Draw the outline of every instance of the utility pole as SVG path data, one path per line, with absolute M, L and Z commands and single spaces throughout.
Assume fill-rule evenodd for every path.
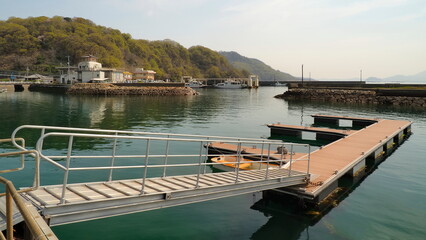
M 362 68 L 360 71 L 360 82 L 362 82 Z
M 303 84 L 304 78 L 303 71 L 303 67 L 304 67 L 302 63 L 302 86 Z
M 70 80 L 70 56 L 67 56 L 67 67 L 68 65 L 67 74 L 67 80 L 68 78 L 67 83 L 71 83 Z
M 29 68 L 27 65 L 26 69 L 26 73 L 25 80 L 23 81 L 28 80 L 29 72 Z

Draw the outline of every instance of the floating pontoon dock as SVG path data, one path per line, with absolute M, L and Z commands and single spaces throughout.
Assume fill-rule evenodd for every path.
M 364 128 L 359 130 L 343 130 L 313 127 L 306 127 L 277 124 L 270 124 L 271 134 L 277 135 L 300 136 L 302 131 L 315 132 L 317 135 L 317 139 L 335 139 L 335 141 L 314 151 L 310 155 L 310 183 L 305 187 L 289 187 L 277 190 L 281 192 L 302 197 L 316 203 L 320 202 L 332 193 L 338 186 L 338 180 L 344 175 L 348 175 L 355 176 L 366 167 L 367 161 L 373 161 L 377 163 L 383 159 L 384 154 L 392 151 L 410 135 L 412 122 L 400 120 L 371 119 L 340 116 L 317 115 L 313 115 L 316 124 L 325 123 L 338 125 L 339 120 L 348 120 L 352 121 L 352 126 L 364 126 Z M 307 161 L 298 161 L 298 156 L 306 157 L 306 154 L 299 153 L 295 153 L 292 159 L 295 162 L 292 164 L 293 170 L 303 169 L 308 167 Z M 229 144 L 225 144 L 215 143 L 214 148 L 219 149 L 224 152 L 236 152 L 236 147 Z M 258 153 L 258 149 L 253 149 L 248 146 L 243 146 L 246 152 L 254 152 Z M 271 157 L 275 157 L 277 153 L 271 152 Z M 290 159 L 287 155 L 286 160 Z
M 402 142 L 411 132 L 411 121 L 376 119 L 372 124 L 345 137 L 329 144 L 311 153 L 310 158 L 310 172 L 311 176 L 310 183 L 305 189 L 296 189 L 296 193 L 316 202 L 320 202 L 338 187 L 338 182 L 339 178 L 346 174 L 354 176 L 360 171 L 364 169 L 368 160 L 379 162 L 383 158 L 384 154 L 394 150 L 394 148 Z M 294 170 L 300 169 L 306 167 L 307 163 L 297 160 L 293 165 Z M 343 117 L 334 116 L 335 119 L 342 119 Z M 328 118 L 333 118 L 329 115 Z
M 379 119 L 359 118 L 355 117 L 339 116 L 322 115 L 316 114 L 318 115 L 311 115 L 314 119 L 314 123 L 317 124 L 325 123 L 332 124 L 336 124 L 341 120 L 348 120 L 352 121 L 352 125 L 354 126 L 365 127 L 377 122 L 378 120 Z
M 307 127 L 290 125 L 276 124 L 269 124 L 271 125 L 267 125 L 271 130 L 271 135 L 281 135 L 294 136 L 301 137 L 303 131 L 304 132 L 311 132 L 316 133 L 316 139 L 319 140 L 321 139 L 326 140 L 336 140 L 349 135 L 355 132 L 354 130 L 348 130 L 332 129 L 313 127 Z

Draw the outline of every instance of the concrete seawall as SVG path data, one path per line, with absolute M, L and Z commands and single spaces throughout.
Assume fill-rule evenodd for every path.
M 137 85 L 132 85 L 118 86 L 114 84 L 102 83 L 80 83 L 69 86 L 71 85 L 48 84 L 33 84 L 27 89 L 30 91 L 46 92 L 63 93 L 77 95 L 135 95 L 158 96 L 179 96 L 198 95 L 198 92 L 189 87 L 185 87 L 180 85 L 166 85 L 168 86 L 160 85 L 155 86 Z
M 197 92 L 191 88 L 187 87 L 140 87 L 122 86 L 118 86 L 111 84 L 107 84 L 81 83 L 79 84 L 75 84 L 68 89 L 67 93 L 75 95 L 135 95 L 158 96 L 178 96 L 197 95 Z
M 372 104 L 377 104 L 401 106 L 405 106 L 426 107 L 426 97 L 422 96 L 423 93 L 417 92 L 414 94 L 410 94 L 398 93 L 394 91 L 390 94 L 383 94 L 382 91 L 371 89 L 367 89 L 363 90 L 359 89 L 354 90 L 344 89 L 330 89 L 308 88 L 293 88 L 281 94 L 274 97 L 290 100 L 312 100 L 316 101 L 339 102 L 351 103 Z

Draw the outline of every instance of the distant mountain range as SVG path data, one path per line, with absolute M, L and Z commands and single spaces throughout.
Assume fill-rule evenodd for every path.
M 263 62 L 257 59 L 253 58 L 248 58 L 243 56 L 236 52 L 232 51 L 228 52 L 224 51 L 218 51 L 223 56 L 235 67 L 239 69 L 244 69 L 253 74 L 258 75 L 261 81 L 274 80 L 297 80 L 297 78 L 287 73 L 282 72 L 274 69 L 267 65 Z
M 417 74 L 408 76 L 404 75 L 396 75 L 391 77 L 383 78 L 383 79 L 375 77 L 370 77 L 366 79 L 366 82 L 371 83 L 380 83 L 384 82 L 395 83 L 426 83 L 426 71 L 424 71 Z

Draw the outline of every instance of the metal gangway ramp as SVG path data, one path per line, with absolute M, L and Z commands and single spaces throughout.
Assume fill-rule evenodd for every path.
M 305 186 L 309 179 L 309 163 L 306 171 L 292 171 L 292 151 L 306 151 L 306 158 L 296 160 L 309 162 L 310 146 L 305 144 L 291 144 L 273 140 L 178 134 L 154 133 L 135 131 L 122 131 L 25 125 L 18 128 L 11 135 L 15 147 L 26 151 L 30 149 L 19 144 L 15 139 L 30 132 L 29 136 L 36 142 L 34 149 L 40 154 L 41 163 L 36 168 L 34 190 L 21 193 L 22 197 L 31 202 L 48 221 L 53 226 L 114 216 L 198 202 L 265 190 L 290 186 Z M 260 162 L 274 167 L 245 171 L 238 168 L 241 164 L 251 162 L 246 158 L 254 155 L 244 152 L 244 146 L 261 149 L 261 154 L 256 154 L 256 159 Z M 224 154 L 209 154 L 208 145 L 219 142 L 238 145 L 238 153 Z M 215 166 L 222 163 L 211 162 L 210 158 L 225 155 L 235 157 L 233 172 L 216 171 Z M 291 150 L 289 156 L 283 156 L 277 160 L 277 147 L 285 147 Z M 54 170 L 47 173 L 42 169 L 54 166 Z M 47 178 L 48 185 L 38 183 L 44 183 Z M 38 138 L 33 136 L 39 134 Z

